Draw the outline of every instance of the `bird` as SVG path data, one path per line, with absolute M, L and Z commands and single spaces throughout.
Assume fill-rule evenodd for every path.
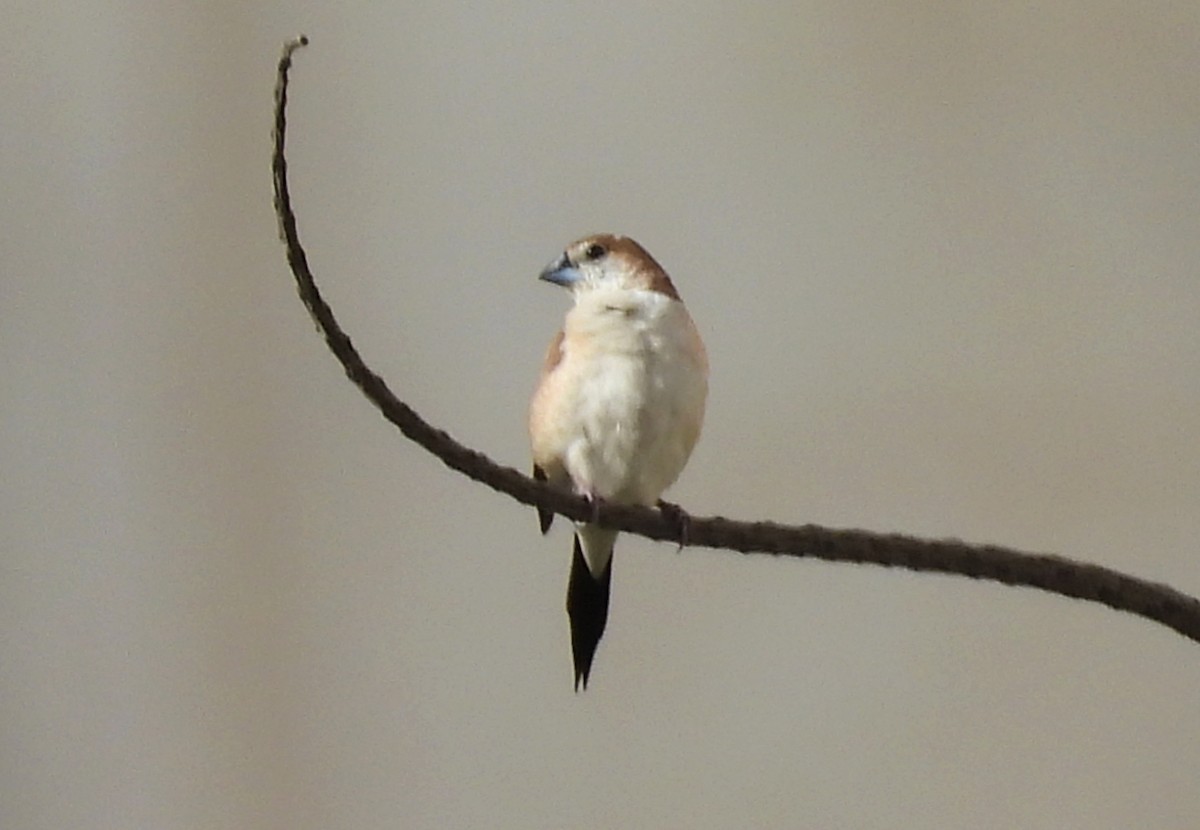
M 708 389 L 708 358 L 699 332 L 666 270 L 631 237 L 602 233 L 574 241 L 542 270 L 538 279 L 570 290 L 574 302 L 547 351 L 529 409 L 529 432 L 535 478 L 586 498 L 597 512 L 602 503 L 656 506 L 679 522 L 681 546 L 686 536 L 686 513 L 659 498 L 676 481 L 694 449 L 702 428 Z M 618 532 L 591 522 L 576 522 L 566 604 L 569 620 L 576 692 L 586 690 L 595 653 L 606 626 L 610 595 L 613 549 Z M 548 533 L 554 513 L 539 507 L 540 530 Z

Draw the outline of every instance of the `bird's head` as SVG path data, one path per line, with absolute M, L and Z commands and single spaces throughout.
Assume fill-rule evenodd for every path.
M 576 295 L 602 288 L 651 291 L 660 293 L 678 301 L 679 296 L 667 274 L 646 250 L 633 240 L 626 237 L 608 234 L 601 234 L 583 238 L 571 244 L 541 272 L 540 279 L 568 288 Z

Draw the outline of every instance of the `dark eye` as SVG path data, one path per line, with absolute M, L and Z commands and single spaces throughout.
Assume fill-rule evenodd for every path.
M 601 258 L 606 254 L 606 250 L 603 245 L 596 243 L 592 243 L 586 248 L 585 253 L 586 258 L 593 261 Z

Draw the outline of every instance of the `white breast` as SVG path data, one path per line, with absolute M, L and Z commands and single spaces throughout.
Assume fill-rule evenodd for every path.
M 572 423 L 563 448 L 563 463 L 577 488 L 614 501 L 652 505 L 681 472 L 699 435 L 707 389 L 706 368 L 698 352 L 694 328 L 683 304 L 652 291 L 596 292 L 580 302 L 567 317 L 567 359 L 575 380 Z

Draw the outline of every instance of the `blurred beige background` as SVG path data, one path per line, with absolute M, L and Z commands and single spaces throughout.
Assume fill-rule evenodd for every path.
M 617 555 L 612 616 L 587 694 L 573 695 L 563 598 L 570 542 L 564 525 L 543 540 L 532 512 L 454 475 L 398 435 L 346 381 L 297 302 L 270 210 L 269 109 L 278 45 L 299 30 L 313 37 L 294 70 L 291 167 L 302 234 L 326 294 L 369 361 L 420 412 L 504 463 L 525 467 L 524 410 L 544 347 L 568 301 L 534 276 L 570 239 L 598 229 L 633 234 L 673 273 L 706 337 L 714 368 L 706 433 L 673 498 L 695 512 L 957 537 L 1065 553 L 1200 593 L 1200 10 L 1196 2 L 894 3 L 589 3 L 65 3 L 3 2 L 0 254 L 3 479 L 0 560 L 0 826 L 7 828 L 1057 828 L 1200 827 L 1200 646 L 1140 619 L 1049 595 L 950 578 L 689 550 L 626 539 Z

